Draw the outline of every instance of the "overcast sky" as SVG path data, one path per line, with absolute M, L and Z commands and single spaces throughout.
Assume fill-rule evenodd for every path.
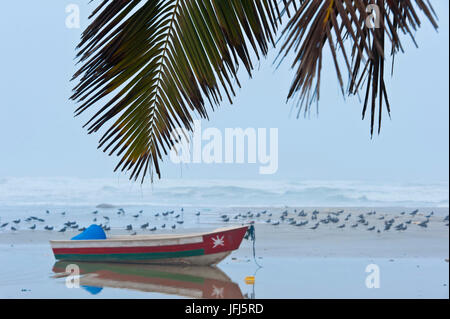
M 420 48 L 416 49 L 407 37 L 403 37 L 407 54 L 397 56 L 394 77 L 387 82 L 393 114 L 390 121 L 385 113 L 381 135 L 370 139 L 369 120 L 361 121 L 361 105 L 356 98 L 344 101 L 337 85 L 334 67 L 330 58 L 324 65 L 319 116 L 297 119 L 290 113 L 291 105 L 284 102 L 293 76 L 288 59 L 277 71 L 272 64 L 276 50 L 265 60 L 261 62 L 251 82 L 245 74 L 240 75 L 242 86 L 232 106 L 225 103 L 215 112 L 210 112 L 210 122 L 202 121 L 202 127 L 215 127 L 221 130 L 238 127 L 269 128 L 273 127 L 279 130 L 278 170 L 276 174 L 261 176 L 258 172 L 258 165 L 252 164 L 235 165 L 227 164 L 216 165 L 194 164 L 180 166 L 169 162 L 163 165 L 163 178 L 202 178 L 319 180 L 366 180 L 402 182 L 425 182 L 448 181 L 449 83 L 448 1 L 432 0 L 440 19 L 440 28 L 438 34 L 426 21 L 416 35 Z M 68 1 L 43 0 L 39 1 L 5 1 L 0 12 L 0 36 L 2 40 L 0 55 L 0 177 L 33 176 L 115 177 L 113 170 L 117 159 L 108 157 L 96 148 L 100 135 L 88 136 L 82 126 L 87 117 L 73 118 L 74 103 L 68 100 L 73 83 L 68 82 L 75 69 L 74 60 L 76 46 L 83 28 L 87 26 L 87 17 L 97 2 L 88 5 L 88 0 Z M 67 29 L 65 7 L 70 3 L 80 4 L 82 29 Z

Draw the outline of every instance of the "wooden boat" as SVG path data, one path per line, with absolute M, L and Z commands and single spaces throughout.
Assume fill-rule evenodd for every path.
M 234 283 L 225 273 L 216 267 L 204 266 L 149 265 L 126 264 L 112 263 L 99 263 L 77 262 L 80 272 L 79 285 L 92 294 L 97 294 L 101 292 L 104 287 L 135 290 L 136 291 L 167 294 L 172 295 L 191 298 L 222 299 L 243 299 L 244 297 L 238 284 Z M 53 266 L 53 270 L 56 278 L 66 277 L 71 274 L 66 271 L 66 267 L 72 263 L 60 261 Z
M 51 246 L 56 260 L 73 261 L 106 262 L 159 264 L 215 265 L 225 258 L 234 250 L 238 249 L 247 231 L 249 226 L 237 226 L 235 227 L 221 228 L 210 232 L 191 234 L 169 235 L 114 236 L 101 240 L 56 240 L 50 241 Z

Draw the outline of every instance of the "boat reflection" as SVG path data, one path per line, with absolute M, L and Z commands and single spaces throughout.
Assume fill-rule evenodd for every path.
M 75 264 L 79 267 L 80 273 L 80 286 L 92 294 L 99 294 L 104 287 L 127 289 L 146 292 L 154 292 L 191 298 L 222 299 L 243 299 L 244 297 L 238 284 L 234 283 L 225 273 L 216 267 L 185 266 L 124 264 L 110 263 L 64 262 L 62 261 L 54 263 L 53 270 L 55 277 L 67 277 L 70 273 L 67 272 L 67 266 Z

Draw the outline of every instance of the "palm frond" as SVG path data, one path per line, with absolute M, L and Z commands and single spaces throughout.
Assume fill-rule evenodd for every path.
M 438 27 L 433 9 L 429 1 L 415 0 L 292 0 L 285 2 L 285 13 L 295 4 L 298 8 L 289 20 L 282 33 L 285 40 L 281 48 L 279 58 L 284 59 L 290 51 L 296 52 L 292 66 L 296 71 L 288 96 L 288 100 L 297 95 L 299 100 L 299 115 L 302 110 L 307 111 L 312 103 L 320 99 L 320 86 L 324 47 L 329 46 L 342 92 L 357 95 L 361 86 L 365 83 L 366 91 L 362 114 L 364 119 L 369 108 L 371 116 L 371 135 L 373 135 L 376 117 L 378 112 L 378 133 L 380 132 L 382 115 L 384 105 L 390 115 L 390 107 L 385 82 L 386 45 L 390 43 L 392 60 L 397 53 L 403 50 L 399 33 L 408 34 L 415 43 L 413 32 L 419 28 L 421 24 L 417 11 L 420 10 L 436 29 Z M 375 4 L 379 9 L 379 28 L 369 28 L 366 22 L 369 17 L 368 6 Z M 348 85 L 345 89 L 345 79 L 348 79 Z
M 116 169 L 129 172 L 131 179 L 143 178 L 154 171 L 160 176 L 159 161 L 176 142 L 170 134 L 178 126 L 192 131 L 194 113 L 207 119 L 206 98 L 212 107 L 219 105 L 225 97 L 231 102 L 235 92 L 235 85 L 240 86 L 237 76 L 238 67 L 242 64 L 251 77 L 253 66 L 250 56 L 255 53 L 258 59 L 267 54 L 270 45 L 274 45 L 274 35 L 277 29 L 279 13 L 276 0 L 116 0 L 101 2 L 91 16 L 92 22 L 83 33 L 77 57 L 82 65 L 73 77 L 79 81 L 71 98 L 81 104 L 76 111 L 76 116 L 91 108 L 95 112 L 86 125 L 89 133 L 97 132 L 108 124 L 98 146 L 111 155 L 116 154 L 120 159 Z

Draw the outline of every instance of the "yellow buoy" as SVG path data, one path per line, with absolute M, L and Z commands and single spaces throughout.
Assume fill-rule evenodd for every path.
M 255 277 L 253 276 L 249 276 L 245 277 L 245 283 L 249 285 L 253 285 L 255 282 Z

